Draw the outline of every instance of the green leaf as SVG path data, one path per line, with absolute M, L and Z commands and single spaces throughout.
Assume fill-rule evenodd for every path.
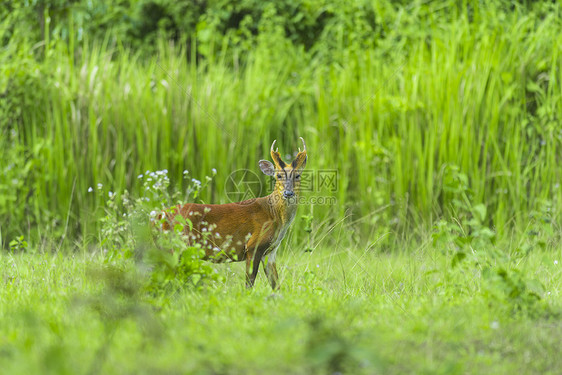
M 457 251 L 459 252 L 456 252 L 452 259 L 451 264 L 451 265 L 453 268 L 457 265 L 464 259 L 466 258 L 466 253 L 462 251 Z
M 527 288 L 530 292 L 535 294 L 539 299 L 542 298 L 545 292 L 545 289 L 543 285 L 539 280 L 535 279 L 532 279 L 527 281 L 526 286 Z
M 484 222 L 484 221 L 486 217 L 487 209 L 485 205 L 483 204 L 478 204 L 473 207 L 473 213 L 480 222 Z

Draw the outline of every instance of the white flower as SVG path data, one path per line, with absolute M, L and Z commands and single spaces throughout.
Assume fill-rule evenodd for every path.
M 185 175 L 189 174 L 189 171 L 188 170 L 184 170 L 183 173 Z
M 157 212 L 153 210 L 153 211 L 150 212 L 150 217 L 155 217 L 157 213 Z
M 113 198 L 113 197 L 115 194 L 113 192 L 109 191 L 108 194 L 109 198 Z
M 100 189 L 104 186 L 100 183 L 98 183 L 97 186 L 98 189 Z
M 558 265 L 558 260 L 554 260 L 554 265 Z
M 217 174 L 217 170 L 214 168 L 212 168 L 212 172 L 214 176 L 215 175 Z
M 143 178 L 143 174 L 140 174 L 140 176 L 139 174 L 137 178 L 139 179 Z
M 201 185 L 201 181 L 194 178 L 193 177 L 191 181 L 195 184 L 200 186 Z
M 494 330 L 499 328 L 500 327 L 499 323 L 500 322 L 495 321 L 491 322 L 490 327 L 492 329 L 494 329 Z
M 88 192 L 92 192 L 93 190 L 92 186 L 91 188 L 90 186 L 88 189 Z

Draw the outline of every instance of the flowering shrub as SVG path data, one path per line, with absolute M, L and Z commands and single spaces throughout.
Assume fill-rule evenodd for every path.
M 121 258 L 137 260 L 149 277 L 148 288 L 152 290 L 169 287 L 178 287 L 186 283 L 195 286 L 200 286 L 202 281 L 218 277 L 209 263 L 202 260 L 204 252 L 199 244 L 188 245 L 183 232 L 188 222 L 179 222 L 172 231 L 161 231 L 162 223 L 157 218 L 159 213 L 169 208 L 183 203 L 180 191 L 171 191 L 167 170 L 148 171 L 138 176 L 138 180 L 143 184 L 142 195 L 133 199 L 126 189 L 121 193 L 106 190 L 102 184 L 89 188 L 88 192 L 97 194 L 105 199 L 104 211 L 106 215 L 101 219 L 100 242 L 107 263 Z M 199 195 L 199 191 L 211 181 L 212 177 L 206 177 L 205 183 L 192 178 L 185 195 L 193 202 Z M 189 181 L 189 171 L 184 171 L 183 178 Z M 213 176 L 217 173 L 213 169 Z

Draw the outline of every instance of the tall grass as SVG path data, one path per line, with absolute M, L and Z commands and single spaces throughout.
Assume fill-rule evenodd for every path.
M 215 203 L 226 203 L 225 180 L 232 171 L 243 168 L 258 172 L 257 160 L 268 157 L 270 143 L 276 138 L 283 155 L 297 151 L 299 135 L 307 141 L 310 170 L 337 169 L 338 191 L 322 190 L 308 194 L 337 197 L 337 206 L 314 206 L 315 220 L 336 219 L 349 215 L 361 219 L 361 234 L 372 239 L 387 231 L 404 231 L 446 215 L 454 208 L 457 181 L 464 181 L 471 203 L 486 205 L 489 222 L 500 234 L 512 227 L 525 228 L 531 214 L 546 202 L 560 213 L 560 117 L 562 103 L 560 46 L 562 42 L 561 13 L 557 4 L 546 17 L 530 11 L 505 11 L 496 5 L 478 8 L 433 9 L 417 4 L 406 8 L 374 5 L 377 17 L 383 18 L 388 38 L 379 40 L 374 48 L 336 39 L 337 48 L 318 46 L 309 52 L 295 46 L 276 30 L 262 33 L 251 50 L 230 50 L 227 43 L 217 45 L 214 59 L 199 60 L 186 58 L 197 54 L 196 45 L 191 51 L 162 40 L 156 57 L 146 58 L 110 40 L 66 44 L 54 41 L 45 48 L 42 60 L 36 63 L 40 74 L 32 79 L 22 97 L 37 99 L 27 104 L 19 117 L 17 141 L 25 146 L 35 171 L 25 182 L 33 186 L 30 198 L 19 197 L 19 205 L 25 205 L 25 223 L 4 222 L 3 233 L 90 235 L 96 232 L 98 198 L 86 191 L 100 182 L 111 190 L 138 192 L 137 176 L 147 170 L 166 169 L 178 188 L 184 169 L 199 180 L 216 167 L 218 174 L 201 199 Z M 4 62 L 13 55 L 3 54 Z

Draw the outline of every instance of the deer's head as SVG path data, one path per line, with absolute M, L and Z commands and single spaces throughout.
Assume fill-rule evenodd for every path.
M 271 147 L 271 156 L 274 163 L 264 160 L 259 160 L 259 165 L 262 172 L 267 175 L 275 178 L 276 182 L 274 190 L 274 194 L 276 194 L 288 202 L 292 202 L 296 201 L 298 191 L 299 191 L 301 180 L 301 174 L 306 165 L 307 159 L 306 145 L 303 138 L 301 136 L 301 140 L 303 144 L 303 151 L 299 147 L 299 152 L 294 160 L 289 164 L 285 163 L 281 158 L 280 154 L 276 148 L 274 151 L 275 140 Z

